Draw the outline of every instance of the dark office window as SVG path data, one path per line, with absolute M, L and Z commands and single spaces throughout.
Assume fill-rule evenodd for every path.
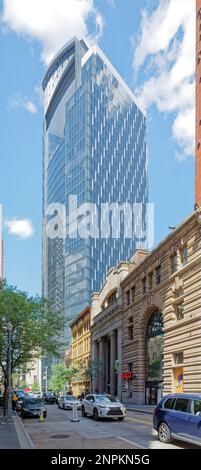
M 126 293 L 127 305 L 130 305 L 130 291 L 129 289 Z
M 156 275 L 156 283 L 157 285 L 160 284 L 161 280 L 161 265 L 159 265 L 156 269 L 155 271 Z
M 135 287 L 134 285 L 131 289 L 131 301 L 134 302 L 135 300 Z
M 142 289 L 144 295 L 146 292 L 146 278 L 145 276 L 142 280 Z
M 133 334 L 133 319 L 132 315 L 129 319 L 128 334 L 129 340 L 133 340 L 134 335 Z

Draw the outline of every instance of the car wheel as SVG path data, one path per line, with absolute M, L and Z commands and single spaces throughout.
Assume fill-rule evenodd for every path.
M 59 402 L 58 404 L 58 408 L 60 408 Z
M 118 417 L 118 421 L 123 421 L 124 419 L 124 417 Z
M 87 417 L 87 412 L 86 414 L 85 409 L 83 405 L 81 410 L 82 414 L 82 417 Z
M 171 436 L 170 430 L 168 426 L 165 422 L 161 422 L 159 426 L 158 433 L 159 440 L 164 443 L 170 443 L 172 439 Z
M 93 417 L 96 422 L 99 418 L 98 412 L 96 408 L 93 410 Z
M 63 410 L 65 410 L 65 405 L 63 403 Z

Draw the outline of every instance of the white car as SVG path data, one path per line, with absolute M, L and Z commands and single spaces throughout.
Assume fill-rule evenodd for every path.
M 97 420 L 100 418 L 116 418 L 119 420 L 123 420 L 126 415 L 126 407 L 117 399 L 110 395 L 106 394 L 88 394 L 82 401 L 82 416 L 85 417 L 88 415 L 93 416 L 94 419 Z
M 58 398 L 58 408 L 67 409 L 72 409 L 74 404 L 78 405 L 77 406 L 77 409 L 81 409 L 81 401 L 79 400 L 75 397 L 71 395 L 64 395 Z

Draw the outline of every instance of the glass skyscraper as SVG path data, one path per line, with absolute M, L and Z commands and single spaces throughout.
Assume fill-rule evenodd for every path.
M 84 41 L 73 38 L 54 58 L 47 71 L 43 81 L 43 88 L 45 95 L 43 179 L 43 261 L 42 278 L 44 295 L 52 299 L 56 307 L 63 310 L 65 318 L 71 319 L 91 303 L 91 293 L 99 290 L 110 267 L 114 266 L 121 260 L 128 260 L 135 250 L 135 237 L 126 238 L 123 228 L 123 217 L 120 213 L 120 236 L 115 238 L 93 236 L 86 238 L 79 236 L 67 236 L 63 238 L 59 235 L 52 239 L 47 236 L 47 224 L 57 212 L 47 215 L 49 205 L 53 203 L 63 204 L 66 211 L 66 224 L 67 230 L 69 225 L 69 197 L 76 196 L 78 208 L 85 203 L 96 204 L 99 220 L 101 204 L 148 203 L 148 186 L 146 140 L 146 115 L 135 96 L 121 78 L 99 47 L 95 46 L 88 49 Z M 67 328 L 64 333 L 67 340 L 68 334 Z

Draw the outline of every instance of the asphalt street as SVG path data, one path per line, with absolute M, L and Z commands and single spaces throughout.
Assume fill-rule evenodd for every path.
M 144 413 L 140 413 L 129 411 L 124 421 L 110 420 L 105 419 L 96 422 L 91 417 L 82 418 L 80 412 L 78 412 L 80 422 L 71 422 L 72 416 L 72 411 L 58 409 L 57 405 L 49 405 L 45 422 L 41 423 L 36 418 L 23 420 L 24 427 L 33 442 L 35 448 L 64 449 L 160 449 L 172 449 L 197 448 L 195 446 L 178 441 L 168 444 L 162 444 L 158 439 L 157 435 L 152 426 L 152 416 Z

